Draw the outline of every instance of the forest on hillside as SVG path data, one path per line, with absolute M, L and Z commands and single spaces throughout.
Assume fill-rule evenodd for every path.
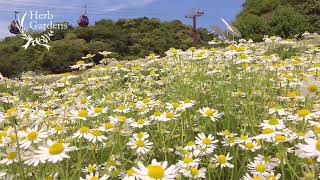
M 161 55 L 171 47 L 182 49 L 184 50 L 192 46 L 192 36 L 191 38 L 192 27 L 184 24 L 178 20 L 167 22 L 162 22 L 158 19 L 154 18 L 148 18 L 122 19 L 115 21 L 105 19 L 98 21 L 93 25 L 85 28 L 69 26 L 67 30 L 55 30 L 54 35 L 50 43 L 51 47 L 50 52 L 41 46 L 30 47 L 26 50 L 20 46 L 24 45 L 24 40 L 19 35 L 15 37 L 9 37 L 0 42 L 0 72 L 6 76 L 16 76 L 26 71 L 33 71 L 43 73 L 59 73 L 64 72 L 70 68 L 67 67 L 73 64 L 82 57 L 89 53 L 97 54 L 94 60 L 99 61 L 103 57 L 96 53 L 106 50 L 114 52 L 111 56 L 119 60 L 131 60 L 141 58 L 153 53 Z M 212 39 L 205 28 L 200 28 L 198 31 L 198 37 L 201 46 L 207 46 L 207 42 Z
M 250 38 L 256 40 L 261 40 L 265 34 L 272 35 L 276 35 L 287 38 L 293 37 L 298 34 L 302 35 L 301 34 L 306 31 L 313 32 L 320 32 L 320 0 L 246 0 L 243 6 L 243 10 L 237 17 L 234 24 L 242 33 L 244 38 Z

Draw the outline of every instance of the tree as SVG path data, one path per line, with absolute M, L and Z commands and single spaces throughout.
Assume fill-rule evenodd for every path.
M 252 39 L 256 41 L 262 40 L 264 36 L 264 35 L 268 34 L 269 27 L 268 25 L 263 19 L 256 15 L 247 13 L 245 13 L 239 16 L 237 21 L 235 24 L 244 37 Z
M 306 17 L 300 13 L 295 10 L 294 8 L 287 6 L 279 6 L 273 13 L 269 21 L 269 24 L 271 28 L 272 26 L 271 32 L 277 35 L 284 37 L 292 37 L 298 34 L 301 34 L 306 31 L 310 29 L 310 25 Z

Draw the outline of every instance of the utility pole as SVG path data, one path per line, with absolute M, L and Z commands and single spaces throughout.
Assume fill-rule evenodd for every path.
M 203 13 L 205 12 L 198 10 L 200 9 L 195 9 L 197 10 L 193 10 L 193 12 L 189 15 L 185 16 L 185 17 L 193 20 L 193 27 L 192 32 L 193 42 L 193 46 L 197 48 L 198 48 L 197 32 L 197 18 L 205 14 Z

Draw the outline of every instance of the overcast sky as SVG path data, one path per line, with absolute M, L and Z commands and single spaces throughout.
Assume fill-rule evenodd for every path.
M 142 17 L 156 17 L 162 20 L 171 20 L 178 19 L 187 24 L 191 24 L 191 20 L 184 17 L 195 8 L 201 8 L 206 14 L 198 19 L 198 26 L 207 28 L 211 25 L 215 24 L 221 26 L 223 26 L 220 20 L 220 16 L 231 22 L 240 11 L 244 0 L 0 0 L 0 39 L 10 35 L 8 31 L 8 26 L 14 18 L 14 11 L 26 12 L 27 11 L 35 11 L 44 12 L 48 10 L 54 15 L 53 21 L 56 22 L 68 21 L 75 25 L 80 14 L 83 13 L 83 7 L 86 3 L 88 7 L 88 14 L 91 24 L 98 20 L 106 18 L 107 19 L 131 18 Z

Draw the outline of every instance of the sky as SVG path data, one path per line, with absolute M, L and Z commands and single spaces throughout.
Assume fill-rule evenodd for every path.
M 80 15 L 84 13 L 83 6 L 87 4 L 87 14 L 90 20 L 90 24 L 94 24 L 95 21 L 102 19 L 112 19 L 146 17 L 155 17 L 164 21 L 168 21 L 177 19 L 186 24 L 192 24 L 192 20 L 184 17 L 191 13 L 193 9 L 198 8 L 204 11 L 204 15 L 198 19 L 198 27 L 203 27 L 208 28 L 212 25 L 217 25 L 223 28 L 223 24 L 219 18 L 224 18 L 228 21 L 232 21 L 241 10 L 244 0 L 0 0 L 0 39 L 11 35 L 8 30 L 8 26 L 14 18 L 14 11 L 22 12 L 18 15 L 22 16 L 24 12 L 31 11 L 37 11 L 42 13 L 49 11 L 54 15 L 53 22 L 61 22 L 66 21 L 75 26 Z

